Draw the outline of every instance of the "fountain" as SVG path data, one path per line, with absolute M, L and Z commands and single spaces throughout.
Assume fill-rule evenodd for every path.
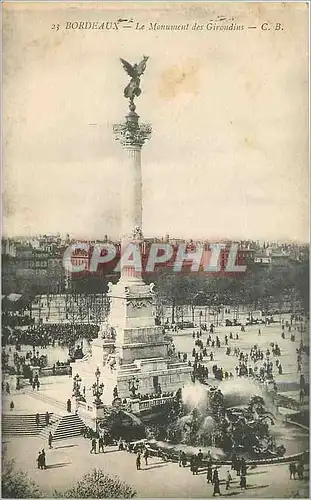
M 187 385 L 177 395 L 168 413 L 167 418 L 162 418 L 162 423 L 153 428 L 153 440 L 150 445 L 173 451 L 182 450 L 189 454 L 197 453 L 199 447 L 203 453 L 210 452 L 215 459 L 228 459 L 233 453 L 241 455 L 250 460 L 276 459 L 306 450 L 308 446 L 308 434 L 299 428 L 298 435 L 295 427 L 282 421 L 272 400 L 262 389 L 260 385 L 246 378 L 225 381 L 220 384 L 217 389 L 208 387 L 197 383 Z M 297 439 L 293 444 L 291 434 L 296 431 Z
M 308 449 L 308 434 L 305 430 L 283 421 L 270 397 L 258 383 L 246 378 L 222 381 L 216 389 L 197 382 L 188 384 L 163 406 L 160 413 L 154 414 L 146 420 L 142 415 L 138 416 L 133 413 L 130 404 L 116 397 L 112 407 L 105 406 L 103 415 L 99 424 L 98 431 L 113 439 L 121 437 L 127 441 L 144 440 L 157 456 L 177 460 L 181 450 L 188 458 L 197 453 L 199 447 L 204 455 L 210 454 L 213 459 L 222 462 L 230 461 L 233 454 L 242 456 L 252 463 L 262 460 L 284 461 L 289 456 L 300 454 Z

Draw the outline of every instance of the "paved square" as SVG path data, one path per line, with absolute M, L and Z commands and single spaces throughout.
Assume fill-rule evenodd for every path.
M 164 462 L 156 458 L 148 458 L 148 466 L 142 465 L 142 470 L 137 472 L 135 461 L 137 455 L 122 451 L 118 451 L 116 447 L 107 447 L 104 454 L 90 454 L 90 441 L 81 438 L 55 443 L 55 447 L 49 451 L 46 443 L 38 438 L 28 438 L 14 439 L 9 440 L 5 439 L 6 457 L 16 458 L 16 466 L 26 471 L 29 475 L 40 487 L 45 497 L 51 497 L 55 490 L 62 491 L 72 486 L 85 474 L 95 468 L 100 468 L 112 475 L 117 475 L 135 489 L 139 498 L 192 498 L 201 498 L 212 497 L 213 487 L 206 482 L 206 472 L 202 471 L 199 475 L 193 476 L 188 468 L 179 468 L 177 463 Z M 230 496 L 280 498 L 308 498 L 308 471 L 304 480 L 289 480 L 288 464 L 257 467 L 249 472 L 247 479 L 248 488 L 246 492 L 240 490 L 238 479 L 232 473 L 234 480 L 229 492 L 225 491 L 224 479 L 228 467 L 220 467 L 221 492 L 223 496 Z M 37 454 L 44 446 L 47 458 L 47 470 L 38 470 L 36 463 Z

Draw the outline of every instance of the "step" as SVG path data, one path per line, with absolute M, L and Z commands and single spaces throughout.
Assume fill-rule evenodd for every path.
M 51 432 L 54 437 L 54 435 L 56 430 L 59 424 L 59 422 L 62 418 L 62 416 L 58 415 L 52 423 L 52 425 L 46 426 L 40 431 L 39 436 L 39 437 L 44 439 L 48 439 L 49 433 Z
M 55 431 L 55 430 L 57 427 L 58 422 L 59 420 L 52 422 L 52 425 L 46 426 L 44 428 L 40 429 L 39 436 L 40 434 L 40 437 L 48 439 L 49 434 L 51 431 L 53 436 Z
M 61 417 L 54 425 L 47 427 L 41 431 L 39 436 L 43 439 L 47 439 L 50 431 L 52 433 L 54 441 L 66 439 L 81 436 L 81 430 L 85 425 L 82 420 L 78 415 L 74 414 L 69 414 Z
M 36 424 L 36 414 L 25 414 L 27 415 L 19 414 L 12 415 L 10 414 L 4 414 L 2 418 L 2 430 L 4 434 L 8 435 L 35 435 L 39 434 L 41 430 L 45 427 L 45 414 L 40 414 L 39 425 Z M 50 413 L 50 421 L 54 420 L 53 419 L 53 415 L 54 414 Z

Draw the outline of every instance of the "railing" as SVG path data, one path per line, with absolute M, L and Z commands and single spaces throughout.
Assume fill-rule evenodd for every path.
M 40 375 L 42 376 L 61 375 L 69 375 L 71 370 L 71 368 L 69 365 L 66 365 L 62 366 L 56 366 L 54 371 L 53 372 L 53 367 L 45 367 L 40 370 Z
M 87 411 L 93 411 L 93 406 L 89 405 L 87 402 L 79 401 L 78 404 L 79 409 L 80 407 L 86 410 Z
M 149 400 L 147 400 L 139 402 L 139 408 L 140 412 L 142 410 L 150 409 L 150 408 L 164 405 L 164 404 L 169 401 L 174 397 L 170 396 L 166 396 L 168 397 L 157 398 Z

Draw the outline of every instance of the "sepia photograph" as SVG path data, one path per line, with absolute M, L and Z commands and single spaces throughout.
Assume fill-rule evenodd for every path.
M 309 2 L 41 2 L 5 1 L 1 3 L 3 43 L 2 90 L 2 250 L 1 254 L 2 432 L 2 498 L 207 498 L 215 497 L 260 498 L 309 498 Z

